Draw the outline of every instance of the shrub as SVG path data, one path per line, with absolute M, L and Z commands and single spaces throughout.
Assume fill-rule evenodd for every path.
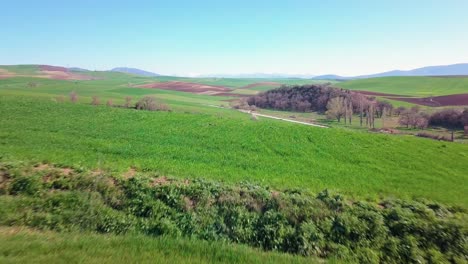
M 140 110 L 157 111 L 168 111 L 169 109 L 170 108 L 166 105 L 157 101 L 155 97 L 151 96 L 145 96 L 136 103 L 136 109 Z
M 56 102 L 59 103 L 63 103 L 65 101 L 65 97 L 62 95 L 58 96 L 56 96 L 55 99 Z
M 70 96 L 70 100 L 72 103 L 76 103 L 78 100 L 78 94 L 74 91 L 72 91 L 69 96 Z
M 99 97 L 95 96 L 94 97 L 93 95 L 91 104 L 94 105 L 100 105 L 100 101 Z
M 9 193 L 0 194 L 0 224 L 21 225 L 60 231 L 77 230 L 119 234 L 132 232 L 155 236 L 163 235 L 192 237 L 211 241 L 221 240 L 261 247 L 266 250 L 275 250 L 303 255 L 337 259 L 345 262 L 368 263 L 402 263 L 464 261 L 468 252 L 466 246 L 467 232 L 463 221 L 467 213 L 461 209 L 445 207 L 439 204 L 398 200 L 382 201 L 378 206 L 373 202 L 350 201 L 338 194 L 332 194 L 326 190 L 315 196 L 300 190 L 274 191 L 254 184 L 244 183 L 231 186 L 223 183 L 194 179 L 189 182 L 141 175 L 127 180 L 76 172 L 70 175 L 61 175 L 59 170 L 44 173 L 44 177 L 22 175 L 3 178 L 2 184 L 7 183 Z
M 38 177 L 32 176 L 22 176 L 14 178 L 14 179 L 11 185 L 10 193 L 15 195 L 22 194 L 33 195 L 40 191 L 41 187 L 41 183 Z
M 125 99 L 125 105 L 123 105 L 127 108 L 129 108 L 131 105 L 132 97 L 128 96 L 126 96 Z
M 441 135 L 437 135 L 424 132 L 419 132 L 421 133 L 417 133 L 416 136 L 426 138 L 430 138 L 435 140 L 444 141 L 451 141 L 451 139 Z

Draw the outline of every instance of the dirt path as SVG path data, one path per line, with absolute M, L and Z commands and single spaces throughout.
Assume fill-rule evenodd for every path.
M 288 122 L 300 124 L 312 126 L 322 128 L 329 128 L 326 126 L 321 125 L 305 122 L 289 119 L 279 117 L 268 115 L 257 113 L 245 110 L 238 110 L 241 112 L 251 114 L 254 116 L 256 116 L 268 118 L 273 119 L 280 120 Z
M 268 115 L 257 113 L 253 112 L 248 110 L 238 109 L 238 111 L 256 116 L 268 118 L 273 119 L 280 120 L 288 122 L 300 124 L 307 125 L 315 127 L 324 128 L 328 128 L 327 126 L 321 125 L 305 122 L 289 119 L 279 117 Z M 226 108 L 215 105 L 206 104 L 204 105 L 217 108 L 228 109 L 230 108 Z

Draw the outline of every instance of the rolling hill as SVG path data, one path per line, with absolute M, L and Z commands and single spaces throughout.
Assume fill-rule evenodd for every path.
M 160 74 L 155 73 L 135 68 L 122 67 L 118 67 L 110 70 L 110 71 L 115 72 L 119 72 L 131 74 L 144 76 L 149 77 L 153 77 L 160 76 Z

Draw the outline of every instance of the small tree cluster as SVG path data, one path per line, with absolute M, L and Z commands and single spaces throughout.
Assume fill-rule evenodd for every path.
M 70 100 L 72 103 L 76 103 L 78 100 L 78 94 L 74 91 L 72 91 L 69 96 L 70 96 Z
M 327 105 L 330 100 L 337 97 L 343 97 L 347 98 L 351 95 L 350 91 L 332 87 L 328 85 L 307 85 L 299 86 L 283 86 L 280 88 L 271 90 L 248 98 L 247 101 L 248 104 L 263 108 L 267 108 L 281 110 L 290 110 L 303 112 L 310 111 L 316 111 L 323 112 L 327 111 Z
M 136 103 L 136 109 L 140 110 L 155 111 L 168 111 L 169 109 L 169 107 L 165 104 L 158 102 L 154 96 L 146 96 L 142 98 Z
M 468 125 L 468 108 L 463 111 L 454 109 L 447 109 L 435 113 L 431 115 L 429 121 L 430 125 L 443 127 L 449 129 L 451 132 L 451 136 L 452 142 L 454 139 L 454 131 L 457 129 L 463 129 L 465 125 Z
M 402 111 L 404 112 L 400 113 L 399 120 L 399 124 L 408 128 L 416 128 L 423 129 L 427 127 L 429 122 L 429 117 L 427 114 L 420 112 L 419 113 L 417 108 L 411 108 L 413 109 Z
M 132 98 L 133 97 L 128 96 L 126 97 L 125 98 L 125 105 L 123 105 L 127 108 L 129 108 L 131 106 Z
M 91 104 L 96 106 L 99 105 L 100 105 L 100 101 L 99 97 L 95 96 L 94 97 L 93 95 Z

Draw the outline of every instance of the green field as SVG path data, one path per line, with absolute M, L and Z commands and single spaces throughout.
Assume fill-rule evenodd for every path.
M 0 228 L 0 263 L 28 263 L 33 259 L 35 263 L 208 263 L 311 263 L 315 262 L 313 258 L 306 258 L 271 252 L 266 253 L 243 246 L 218 242 L 210 242 L 186 239 L 165 237 L 152 238 L 147 236 L 137 235 L 118 236 L 112 235 L 98 235 L 90 233 L 67 233 L 41 232 L 29 229 L 13 228 Z
M 444 95 L 459 94 L 468 93 L 468 77 L 456 77 L 452 78 L 444 77 L 382 77 L 380 78 L 360 79 L 347 81 L 336 84 L 339 87 L 352 90 L 359 90 L 384 93 L 420 97 L 424 97 Z
M 374 199 L 381 196 L 420 197 L 465 206 L 468 202 L 465 196 L 468 164 L 468 145 L 445 143 L 411 137 L 369 134 L 338 129 L 321 129 L 264 119 L 257 122 L 251 121 L 247 115 L 228 109 L 193 107 L 197 111 L 150 112 L 67 103 L 56 103 L 47 98 L 42 99 L 27 97 L 1 96 L 0 152 L 3 160 L 21 160 L 37 162 L 47 162 L 80 168 L 101 169 L 112 171 L 127 171 L 131 166 L 143 171 L 153 171 L 163 175 L 179 177 L 201 177 L 236 182 L 247 180 L 269 185 L 276 188 L 297 187 L 318 191 L 328 188 L 337 190 L 355 197 Z
M 319 210 L 300 201 L 316 199 L 316 194 L 326 189 L 346 195 L 345 201 L 333 197 L 345 205 L 344 221 L 353 229 L 360 228 L 374 230 L 372 220 L 368 226 L 359 226 L 361 209 L 365 208 L 367 217 L 377 211 L 380 217 L 391 217 L 392 208 L 380 208 L 382 201 L 405 201 L 395 204 L 412 231 L 432 226 L 438 223 L 457 226 L 447 233 L 465 235 L 463 221 L 468 204 L 467 190 L 468 174 L 468 144 L 441 142 L 411 136 L 378 134 L 329 122 L 332 128 L 318 128 L 263 118 L 255 121 L 248 115 L 227 107 L 235 97 L 203 95 L 169 90 L 135 88 L 134 85 L 158 81 L 182 81 L 227 86 L 240 93 L 253 94 L 256 90 L 241 87 L 260 81 L 256 79 L 192 78 L 166 77 L 150 78 L 111 72 L 86 72 L 97 80 L 73 81 L 23 77 L 0 79 L 0 178 L 1 220 L 3 226 L 15 226 L 0 228 L 0 243 L 8 245 L 0 249 L 0 263 L 20 263 L 34 258 L 38 263 L 63 262 L 87 262 L 226 263 L 281 263 L 324 262 L 317 257 L 339 257 L 336 252 L 344 252 L 342 258 L 349 260 L 378 259 L 384 244 L 362 244 L 351 252 L 337 240 L 333 240 L 332 217 L 319 218 L 325 212 L 333 212 L 335 202 Z M 311 209 L 327 244 L 320 244 L 323 253 L 313 253 L 311 258 L 262 251 L 245 246 L 235 245 L 211 235 L 204 235 L 205 229 L 193 229 L 193 237 L 142 236 L 159 233 L 145 225 L 146 220 L 128 209 L 132 201 L 121 200 L 128 207 L 115 206 L 113 198 L 119 191 L 95 193 L 92 188 L 102 188 L 101 183 L 87 189 L 86 176 L 102 174 L 118 178 L 131 172 L 150 177 L 166 177 L 184 182 L 214 182 L 205 189 L 188 187 L 190 194 L 200 197 L 223 186 L 244 192 L 241 186 L 253 186 L 253 190 L 268 194 L 269 204 L 279 201 L 272 194 L 283 192 L 283 196 L 298 202 L 301 207 L 286 206 L 280 202 L 275 212 L 285 215 L 297 232 L 303 232 L 294 217 L 307 209 Z M 180 211 L 171 220 L 179 226 L 186 217 L 192 217 L 196 227 L 212 228 L 211 221 L 225 211 L 207 206 L 197 211 Z M 147 94 L 170 106 L 171 111 L 141 111 L 130 108 L 105 106 L 107 99 L 116 105 L 124 104 L 124 97 L 131 96 L 133 103 Z M 80 177 L 61 178 L 49 187 L 46 176 L 27 168 L 40 163 L 58 168 L 69 168 Z M 23 173 L 32 183 L 38 177 L 44 181 L 41 191 L 33 194 L 11 192 L 16 188 L 29 188 L 28 183 L 12 187 L 4 181 L 21 181 Z M 261 110 L 266 113 L 287 117 L 296 114 L 298 119 L 323 121 L 323 116 L 316 113 L 296 113 Z M 421 250 L 410 254 L 430 259 L 441 253 L 420 245 Z M 398 255 L 411 243 L 412 235 L 405 236 L 398 234 Z M 291 228 L 268 234 L 274 238 L 291 239 Z M 141 231 L 118 236 L 87 233 L 92 232 L 119 234 L 122 227 Z M 177 202 L 167 204 L 177 209 L 180 189 L 166 194 Z M 86 219 L 84 208 L 92 213 L 111 218 Z M 19 226 L 62 231 L 58 233 L 25 229 L 18 232 Z M 73 90 L 79 95 L 78 103 L 70 104 L 68 96 Z M 309 80 L 281 80 L 282 83 L 294 84 L 309 83 Z M 90 103 L 93 96 L 99 96 L 102 105 L 93 107 Z M 426 86 L 420 85 L 411 95 L 427 93 Z M 241 205 L 240 210 L 254 219 L 265 216 L 248 213 Z M 96 223 L 110 225 L 108 231 L 95 227 Z M 434 214 L 439 205 L 446 212 L 441 216 Z M 68 189 L 68 180 L 81 187 Z M 27 73 L 32 67 L 20 66 L 19 70 Z M 162 223 L 160 218 L 151 218 L 153 225 Z M 16 175 L 5 172 L 2 168 L 10 168 Z M 114 181 L 98 177 L 104 184 Z M 142 202 L 151 205 L 153 198 Z M 345 241 L 355 239 L 350 234 Z M 56 99 L 62 95 L 65 102 Z M 255 221 L 246 223 L 255 227 Z M 458 255 L 462 249 L 454 249 Z

